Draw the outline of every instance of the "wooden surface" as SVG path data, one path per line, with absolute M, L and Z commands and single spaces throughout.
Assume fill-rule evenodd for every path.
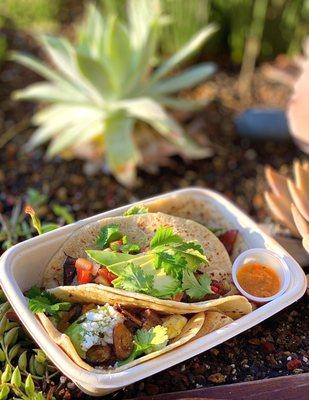
M 139 400 L 198 400 L 202 399 L 207 400 L 288 400 L 309 400 L 309 373 L 305 373 L 299 375 L 274 378 L 234 384 L 230 385 L 225 385 L 188 391 L 144 397 L 139 397 Z

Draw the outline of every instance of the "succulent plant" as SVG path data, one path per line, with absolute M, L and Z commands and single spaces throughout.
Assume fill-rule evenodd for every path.
M 294 236 L 302 238 L 303 245 L 307 252 L 309 252 L 309 162 L 294 161 L 294 170 L 295 180 L 290 179 L 280 174 L 270 167 L 269 166 L 265 168 L 265 175 L 271 190 L 264 193 L 266 202 L 273 215 L 276 220 L 289 229 Z
M 35 114 L 33 121 L 38 127 L 28 144 L 29 150 L 51 139 L 47 152 L 50 157 L 73 149 L 79 152 L 89 152 L 89 156 L 104 156 L 110 171 L 125 185 L 131 185 L 135 183 L 137 165 L 144 161 L 135 136 L 144 132 L 134 132 L 134 126 L 138 120 L 150 126 L 156 131 L 183 156 L 190 158 L 202 158 L 208 155 L 208 150 L 197 144 L 189 138 L 184 129 L 165 111 L 164 106 L 178 110 L 192 110 L 205 104 L 206 101 L 183 99 L 172 96 L 177 92 L 195 85 L 209 77 L 215 70 L 214 63 L 200 63 L 168 78 L 172 72 L 205 42 L 216 29 L 214 25 L 207 26 L 197 34 L 182 48 L 168 59 L 153 69 L 153 60 L 157 53 L 158 38 L 160 33 L 160 26 L 167 21 L 161 13 L 159 0 L 130 0 L 127 4 L 128 24 L 121 22 L 115 15 L 109 14 L 104 18 L 93 5 L 89 6 L 84 25 L 79 28 L 77 43 L 73 45 L 66 39 L 46 35 L 40 36 L 40 41 L 55 69 L 30 56 L 17 53 L 13 54 L 13 59 L 35 71 L 49 81 L 32 84 L 23 90 L 15 92 L 15 99 L 36 101 L 49 104 Z

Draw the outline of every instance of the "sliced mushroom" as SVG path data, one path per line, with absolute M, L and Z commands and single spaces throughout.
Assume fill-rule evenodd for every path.
M 123 323 L 119 323 L 114 327 L 113 334 L 113 341 L 114 351 L 117 359 L 122 360 L 128 358 L 131 353 L 133 349 L 133 335 L 130 331 Z
M 86 356 L 86 360 L 91 363 L 94 364 L 98 364 L 105 363 L 111 358 L 112 352 L 111 346 L 107 345 L 94 345 L 87 351 Z

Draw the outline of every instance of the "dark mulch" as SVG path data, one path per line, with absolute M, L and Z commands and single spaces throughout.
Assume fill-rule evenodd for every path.
M 146 197 L 178 188 L 194 185 L 213 188 L 227 196 L 258 221 L 268 220 L 262 194 L 265 187 L 263 168 L 267 163 L 286 172 L 293 159 L 302 156 L 293 143 L 253 142 L 237 136 L 233 124 L 234 115 L 248 105 L 239 98 L 235 90 L 236 75 L 223 69 L 212 84 L 199 90 L 214 90 L 216 95 L 215 101 L 191 120 L 184 121 L 189 125 L 196 122 L 202 135 L 207 135 L 215 150 L 214 158 L 198 161 L 184 161 L 177 157 L 173 158 L 171 166 L 162 168 L 158 177 L 141 171 L 139 175 L 139 186 L 133 190 L 122 187 L 110 176 L 99 172 L 90 178 L 84 175 L 81 161 L 64 162 L 59 157 L 52 162 L 44 161 L 42 147 L 31 154 L 25 154 L 22 147 L 31 133 L 31 128 L 24 128 L 0 150 L 0 202 L 5 213 L 9 214 L 12 205 L 31 187 L 36 188 L 48 195 L 49 203 L 55 202 L 68 205 L 78 219 Z M 147 394 L 154 394 L 189 389 L 204 386 L 253 380 L 308 371 L 308 306 L 304 298 L 278 315 L 216 348 L 147 379 L 130 386 L 112 397 L 119 399 Z M 0 70 L 0 132 L 4 133 L 30 116 L 34 107 L 30 104 L 16 104 L 8 97 L 12 91 L 38 79 L 35 75 L 21 67 L 7 61 Z M 267 82 L 261 73 L 257 73 L 254 82 L 254 94 L 249 105 L 284 106 L 287 100 L 288 90 L 282 86 Z M 26 49 L 37 52 L 32 40 L 26 35 L 9 34 L 12 48 Z M 57 391 L 58 398 L 73 399 L 82 395 L 74 390 L 74 385 L 63 378 L 61 389 Z M 47 220 L 53 218 L 46 208 L 42 217 Z

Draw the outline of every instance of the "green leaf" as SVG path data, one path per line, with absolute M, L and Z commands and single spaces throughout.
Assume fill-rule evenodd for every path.
M 105 49 L 105 53 L 108 60 L 108 64 L 110 64 L 110 74 L 112 75 L 114 84 L 119 92 L 123 90 L 122 84 L 126 84 L 126 78 L 131 75 L 132 65 L 132 51 L 130 42 L 128 32 L 125 26 L 113 15 L 108 21 L 106 32 Z
M 105 27 L 105 23 L 103 17 L 94 4 L 91 3 L 87 4 L 87 9 L 85 23 L 81 29 L 79 33 L 79 41 L 78 48 L 80 51 L 97 59 L 101 59 L 104 55 L 104 49 Z
M 41 233 L 43 234 L 49 232 L 58 228 L 59 228 L 59 225 L 54 223 L 44 223 L 46 224 L 42 224 L 41 229 Z
M 33 380 L 31 374 L 28 374 L 28 375 L 25 382 L 25 391 L 27 395 L 28 395 L 31 399 L 33 395 L 34 397 L 35 392 L 35 388 Z
M 123 215 L 126 216 L 134 215 L 139 214 L 144 214 L 149 212 L 148 208 L 142 205 L 135 205 L 128 209 Z
M 177 52 L 160 66 L 154 73 L 151 79 L 151 82 L 156 82 L 162 77 L 170 72 L 177 66 L 184 61 L 195 52 L 198 48 L 202 46 L 205 41 L 217 30 L 216 25 L 210 24 L 199 32 L 184 46 Z
M 77 60 L 79 69 L 86 79 L 92 84 L 93 90 L 97 91 L 101 99 L 102 105 L 113 93 L 113 84 L 111 80 L 109 68 L 103 60 L 98 61 L 84 54 L 77 54 Z
M 56 204 L 52 207 L 52 209 L 56 216 L 60 217 L 64 220 L 66 224 L 70 224 L 74 222 L 75 221 L 73 216 L 69 211 L 67 207 Z
M 57 315 L 59 311 L 68 311 L 71 307 L 71 303 L 65 302 L 59 303 L 56 297 L 47 291 L 41 290 L 37 287 L 32 287 L 26 294 L 26 296 L 29 300 L 28 307 L 33 313 L 37 313 L 42 312 L 47 314 L 51 316 Z
M 119 225 L 115 224 L 110 224 L 101 228 L 100 232 L 96 240 L 96 245 L 101 248 L 104 249 L 108 247 L 111 242 L 122 239 L 123 235 L 120 231 L 119 229 Z
M 199 300 L 203 298 L 207 294 L 212 294 L 211 285 L 211 279 L 208 274 L 205 273 L 196 277 L 192 271 L 186 270 L 183 273 L 183 279 L 182 288 L 190 298 Z
M 157 230 L 150 242 L 150 248 L 153 249 L 159 246 L 173 244 L 178 243 L 182 243 L 183 239 L 178 235 L 174 233 L 173 228 L 171 227 L 160 226 Z
M 150 86 L 148 90 L 150 91 L 151 95 L 165 95 L 189 88 L 190 88 L 199 83 L 207 78 L 215 72 L 216 68 L 215 64 L 211 63 L 202 63 L 197 65 L 196 65 L 173 77 L 165 80 L 162 80 L 152 86 Z
M 0 394 L 0 400 L 6 400 L 8 395 L 9 395 L 10 391 L 10 387 L 7 385 L 1 385 Z
M 12 373 L 12 370 L 10 365 L 8 364 L 6 364 L 6 366 L 3 373 L 2 372 L 1 378 L 1 382 L 2 384 L 10 381 Z
M 172 277 L 172 276 L 160 273 L 154 276 L 153 289 L 154 289 L 153 294 L 155 296 L 161 298 L 170 298 L 176 294 L 182 291 L 182 288 L 180 283 L 178 279 Z
M 153 287 L 153 281 L 154 277 L 150 274 L 146 274 L 140 267 L 133 264 L 134 263 L 129 263 L 121 273 L 121 275 L 113 281 L 114 287 L 123 289 L 128 291 L 149 294 L 151 294 Z
M 11 379 L 11 384 L 15 385 L 16 387 L 20 387 L 22 382 L 21 377 L 21 376 L 18 366 L 14 369 Z
M 183 274 L 183 270 L 187 267 L 187 263 L 185 258 L 180 254 L 178 254 L 173 251 L 169 250 L 170 251 L 162 251 L 155 253 L 154 264 L 157 269 L 163 269 L 165 273 L 181 280 Z
M 118 366 L 124 365 L 130 362 L 144 354 L 148 354 L 160 350 L 166 346 L 168 342 L 167 328 L 160 325 L 158 325 L 149 330 L 141 329 L 137 330 L 134 339 L 134 347 L 132 352 L 130 356 L 125 360 L 117 363 L 117 367 Z
M 131 118 L 129 118 L 121 114 L 116 114 L 106 120 L 105 123 L 104 135 L 106 147 L 107 164 L 111 171 L 120 182 L 128 186 L 132 185 L 135 181 L 136 177 L 136 166 L 140 158 L 140 154 L 136 145 L 133 139 L 132 129 L 135 121 Z

